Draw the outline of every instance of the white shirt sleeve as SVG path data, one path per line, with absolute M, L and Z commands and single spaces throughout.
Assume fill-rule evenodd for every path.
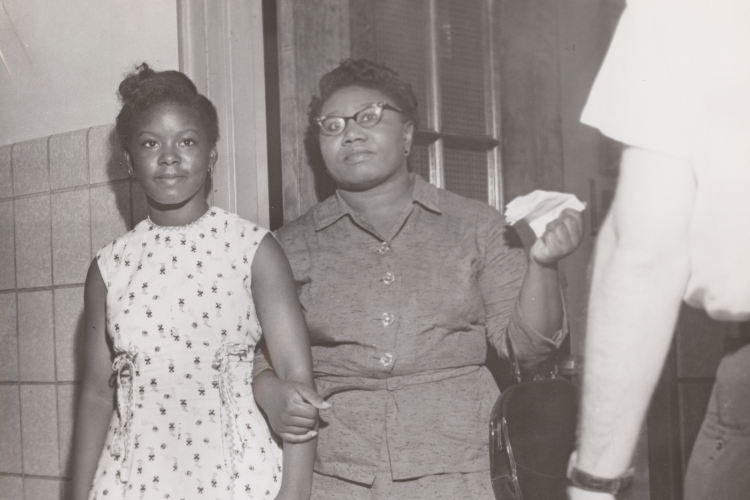
M 685 31 L 695 25 L 695 15 L 686 8 L 685 0 L 630 0 L 619 24 L 606 58 L 596 80 L 581 118 L 582 122 L 599 129 L 603 134 L 629 145 L 687 158 L 689 154 L 689 133 L 686 120 L 689 114 L 687 103 L 691 101 L 695 76 L 690 74 L 689 54 L 691 45 Z

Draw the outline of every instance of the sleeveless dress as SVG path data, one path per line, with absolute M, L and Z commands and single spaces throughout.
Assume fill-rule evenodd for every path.
M 251 293 L 251 265 L 259 243 L 269 231 L 214 206 L 203 217 L 188 226 L 161 228 L 147 219 L 97 253 L 97 263 L 107 287 L 106 328 L 114 346 L 117 387 L 117 402 L 89 498 L 99 500 L 164 499 L 185 500 L 266 499 L 275 497 L 281 484 L 281 451 L 255 403 L 251 388 L 253 352 L 262 335 Z

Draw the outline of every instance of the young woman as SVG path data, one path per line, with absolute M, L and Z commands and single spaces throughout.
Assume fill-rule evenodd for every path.
M 86 332 L 84 381 L 77 411 L 72 499 L 308 499 L 316 441 L 285 446 L 283 456 L 255 402 L 251 388 L 252 362 L 255 344 L 264 337 L 278 377 L 307 386 L 312 384 L 309 341 L 288 262 L 276 240 L 264 228 L 206 203 L 205 185 L 217 159 L 218 122 L 215 109 L 186 76 L 176 71 L 154 72 L 144 63 L 120 84 L 119 93 L 123 104 L 115 126 L 125 150 L 129 171 L 147 194 L 149 216 L 131 231 L 101 249 L 89 269 L 85 289 Z

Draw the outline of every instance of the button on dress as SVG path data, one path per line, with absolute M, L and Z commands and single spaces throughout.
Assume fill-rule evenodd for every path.
M 255 403 L 251 388 L 253 353 L 262 335 L 251 292 L 251 265 L 258 246 L 268 231 L 221 209 L 213 207 L 197 221 L 184 227 L 160 227 L 145 219 L 130 232 L 101 249 L 95 257 L 107 288 L 106 327 L 115 349 L 114 367 L 117 383 L 117 408 L 114 412 L 89 499 L 274 499 L 281 484 L 281 452 Z

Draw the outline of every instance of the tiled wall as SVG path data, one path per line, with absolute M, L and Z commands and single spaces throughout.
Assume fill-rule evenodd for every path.
M 88 267 L 97 249 L 129 229 L 146 215 L 145 199 L 138 185 L 129 180 L 112 126 L 107 125 L 0 147 L 0 500 L 47 500 L 60 498 L 67 484 L 74 405 L 82 370 L 83 286 Z

